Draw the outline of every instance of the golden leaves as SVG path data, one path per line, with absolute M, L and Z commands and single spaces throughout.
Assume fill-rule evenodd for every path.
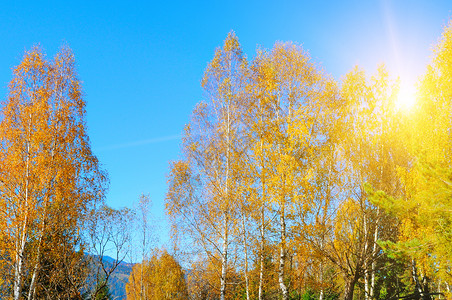
M 69 48 L 63 47 L 53 61 L 48 61 L 40 48 L 36 47 L 26 53 L 21 64 L 14 69 L 8 100 L 2 109 L 3 118 L 0 127 L 0 149 L 3 166 L 0 170 L 0 203 L 8 205 L 1 213 L 6 222 L 0 230 L 9 235 L 11 245 L 4 246 L 12 251 L 8 254 L 15 266 L 26 265 L 29 270 L 23 268 L 16 276 L 15 281 L 16 287 L 20 289 L 24 275 L 40 271 L 32 265 L 44 263 L 42 249 L 50 250 L 52 241 L 43 238 L 50 236 L 67 244 L 65 255 L 71 256 L 70 252 L 80 242 L 78 234 L 82 216 L 90 204 L 102 198 L 105 187 L 106 175 L 104 171 L 98 168 L 97 159 L 90 151 L 88 138 L 84 130 L 85 122 L 85 104 L 81 96 L 81 87 L 76 75 L 74 56 Z M 25 262 L 14 254 L 27 251 L 26 259 L 30 261 Z M 65 232 L 65 239 L 57 235 Z M 26 244 L 34 247 L 25 248 Z
M 135 264 L 126 285 L 127 299 L 131 300 L 138 299 L 160 300 L 161 299 L 178 299 L 182 300 L 188 298 L 187 288 L 184 277 L 185 275 L 181 267 L 174 257 L 168 254 L 166 250 L 161 251 L 157 250 L 149 259 L 144 261 L 140 264 Z

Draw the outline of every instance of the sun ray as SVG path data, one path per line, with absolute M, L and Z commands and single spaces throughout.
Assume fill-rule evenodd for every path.
M 414 86 L 406 83 L 402 82 L 397 96 L 396 105 L 396 109 L 399 110 L 405 111 L 409 111 L 412 109 L 416 102 L 416 91 Z

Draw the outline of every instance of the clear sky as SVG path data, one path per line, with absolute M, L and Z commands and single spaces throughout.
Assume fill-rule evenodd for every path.
M 4 99 L 7 94 L 7 85 L 11 77 L 11 68 L 20 63 L 23 53 L 38 43 L 51 58 L 62 43 L 67 43 L 74 51 L 87 103 L 87 122 L 93 151 L 110 174 L 110 186 L 106 203 L 115 208 L 132 207 L 142 193 L 149 193 L 153 203 L 154 219 L 162 224 L 159 231 L 160 243 L 168 242 L 164 208 L 164 201 L 169 161 L 177 159 L 180 152 L 180 135 L 185 124 L 189 122 L 192 109 L 203 97 L 200 82 L 206 65 L 212 58 L 216 47 L 220 46 L 230 30 L 235 31 L 247 56 L 252 58 L 258 45 L 271 49 L 275 41 L 291 41 L 301 44 L 324 69 L 338 79 L 358 64 L 369 72 L 374 72 L 379 64 L 385 62 L 393 74 L 402 76 L 412 83 L 423 71 L 431 54 L 431 48 L 437 41 L 452 12 L 452 1 L 427 1 L 404 0 L 382 1 L 262 1 L 2 1 L 0 5 L 0 96 Z

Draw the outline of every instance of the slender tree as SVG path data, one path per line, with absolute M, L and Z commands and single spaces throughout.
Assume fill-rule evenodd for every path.
M 378 263 L 382 258 L 377 241 L 383 237 L 393 236 L 396 225 L 390 217 L 370 202 L 364 187 L 365 183 L 377 186 L 382 189 L 398 193 L 402 192 L 401 182 L 395 167 L 406 163 L 405 154 L 397 142 L 398 123 L 395 117 L 394 102 L 396 94 L 396 85 L 390 82 L 389 77 L 384 68 L 380 68 L 376 76 L 368 80 L 363 72 L 356 69 L 345 76 L 342 85 L 341 95 L 342 103 L 336 128 L 337 142 L 337 147 L 340 157 L 337 166 L 343 169 L 341 173 L 339 192 L 336 197 L 336 202 L 330 202 L 339 213 L 331 215 L 330 236 L 326 250 L 323 254 L 340 269 L 344 282 L 344 299 L 352 299 L 355 286 L 362 277 L 364 281 L 364 294 L 366 299 L 374 298 L 375 292 L 375 281 Z
M 207 67 L 202 83 L 207 96 L 207 101 L 199 104 L 194 111 L 191 123 L 186 126 L 183 146 L 184 160 L 172 164 L 169 181 L 170 185 L 167 199 L 167 212 L 179 227 L 178 229 L 191 234 L 191 238 L 201 247 L 210 258 L 219 259 L 221 268 L 219 275 L 220 285 L 219 295 L 222 300 L 226 298 L 227 274 L 231 252 L 232 233 L 234 232 L 236 207 L 241 177 L 239 159 L 240 153 L 240 136 L 241 124 L 237 113 L 239 103 L 244 92 L 245 80 L 243 71 L 246 67 L 246 61 L 243 56 L 238 40 L 234 33 L 230 33 L 224 43 L 223 48 L 216 50 L 214 58 Z
M 24 297 L 35 299 L 40 288 L 37 284 L 43 267 L 43 251 L 46 247 L 46 237 L 56 224 L 52 223 L 52 217 L 58 214 L 59 226 L 64 226 L 70 234 L 68 242 L 72 243 L 76 242 L 82 217 L 90 205 L 103 197 L 107 175 L 99 168 L 97 158 L 91 153 L 89 141 L 85 128 L 85 103 L 82 97 L 81 86 L 76 74 L 74 57 L 69 48 L 63 47 L 52 61 L 47 61 L 40 48 L 34 48 L 25 54 L 23 61 L 13 70 L 13 78 L 9 86 L 9 95 L 1 110 L 0 139 L 0 227 L 2 239 L 2 256 L 8 261 L 12 275 L 13 299 Z M 30 282 L 24 292 L 24 280 L 30 275 Z
M 145 260 L 140 264 L 135 265 L 129 278 L 129 281 L 126 286 L 127 295 L 127 299 L 133 300 L 136 299 L 147 299 L 151 300 L 168 299 L 188 299 L 187 285 L 185 279 L 185 274 L 182 268 L 175 258 L 164 250 L 162 251 L 158 251 L 152 255 L 149 259 Z M 144 283 L 145 289 L 141 288 Z
M 290 232 L 288 223 L 292 218 L 294 209 L 299 209 L 299 216 L 305 215 L 312 204 L 311 190 L 312 186 L 310 179 L 315 157 L 321 150 L 324 144 L 328 139 L 324 129 L 324 122 L 329 119 L 329 109 L 330 103 L 335 97 L 334 83 L 319 71 L 301 47 L 289 43 L 285 44 L 277 43 L 270 53 L 262 52 L 256 59 L 254 66 L 256 73 L 256 80 L 260 87 L 257 100 L 259 104 L 254 105 L 269 112 L 266 116 L 264 121 L 268 130 L 264 140 L 261 140 L 261 149 L 265 148 L 266 173 L 269 177 L 263 186 L 265 194 L 272 208 L 279 216 L 279 246 L 280 250 L 278 274 L 280 288 L 284 300 L 289 298 L 286 276 L 287 253 L 290 247 L 290 240 L 286 239 Z
M 108 286 L 109 280 L 113 273 L 129 254 L 130 249 L 127 247 L 131 238 L 131 232 L 130 227 L 135 216 L 132 211 L 126 208 L 118 210 L 103 205 L 98 208 L 91 211 L 87 221 L 87 238 L 90 247 L 89 250 L 93 255 L 91 258 L 91 266 L 93 270 L 92 278 L 90 280 L 94 286 L 90 288 L 92 297 L 97 299 L 98 295 L 105 291 L 105 286 Z M 106 255 L 112 255 L 113 261 L 107 261 L 105 258 Z

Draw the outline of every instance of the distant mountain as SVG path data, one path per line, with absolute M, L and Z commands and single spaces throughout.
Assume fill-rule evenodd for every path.
M 134 264 L 130 263 L 122 262 L 115 270 L 111 276 L 109 282 L 109 288 L 110 292 L 114 299 L 120 299 L 118 300 L 126 299 L 126 291 L 125 286 L 128 281 L 129 276 L 132 270 Z M 114 262 L 113 258 L 110 263 Z
M 111 294 L 113 299 L 117 300 L 121 300 L 126 299 L 126 291 L 125 286 L 128 281 L 128 279 L 134 265 L 133 263 L 121 262 L 112 274 L 109 279 L 109 290 Z M 112 265 L 116 260 L 108 256 L 102 256 L 102 260 L 107 268 Z

